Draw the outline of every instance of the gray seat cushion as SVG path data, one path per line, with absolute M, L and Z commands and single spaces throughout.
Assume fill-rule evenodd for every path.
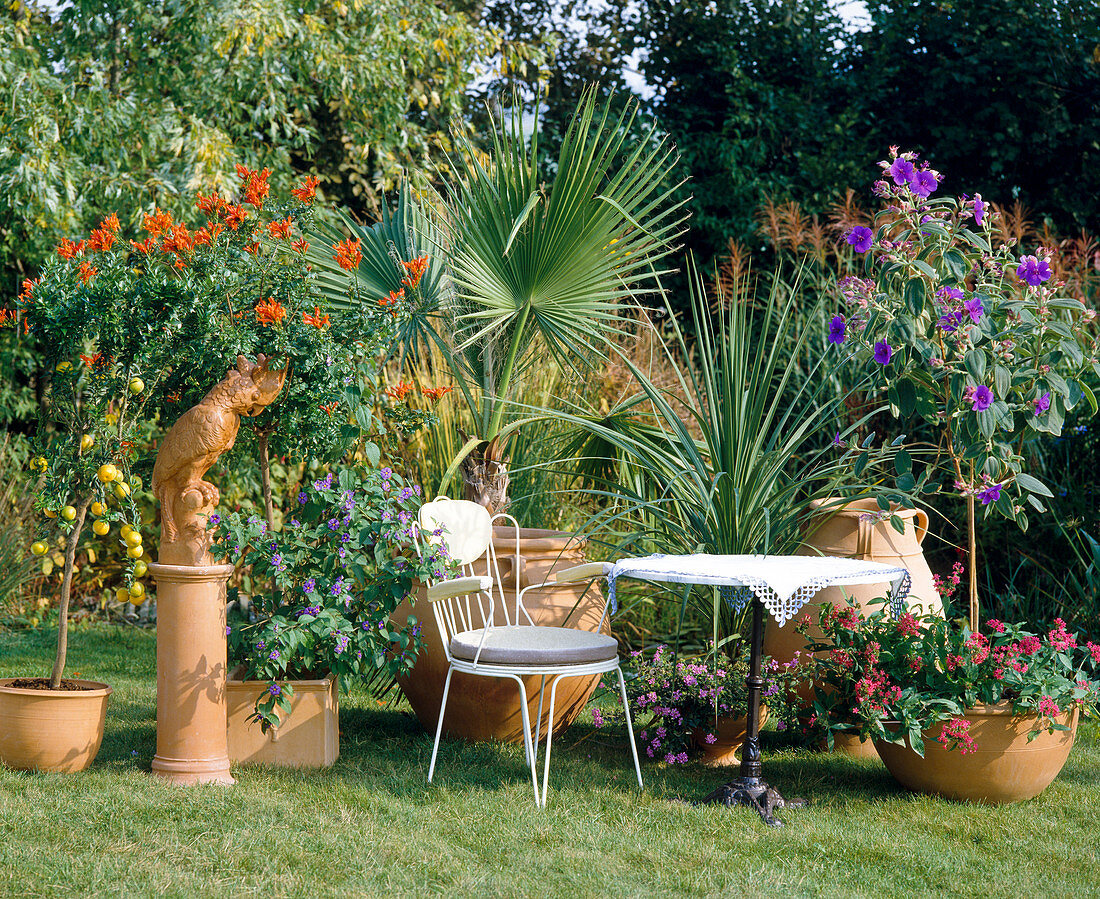
M 522 665 L 575 664 L 608 661 L 618 656 L 617 642 L 613 637 L 569 628 L 534 626 L 507 626 L 491 628 L 477 662 Z M 450 642 L 450 651 L 454 658 L 473 662 L 484 630 L 478 629 L 457 634 Z

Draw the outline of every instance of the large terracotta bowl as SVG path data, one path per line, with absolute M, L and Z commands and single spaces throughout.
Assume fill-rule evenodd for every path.
M 13 687 L 14 678 L 0 679 L 0 763 L 15 769 L 70 773 L 84 770 L 93 762 L 99 751 L 104 732 L 106 711 L 112 688 L 103 683 L 65 679 L 81 688 L 70 690 L 42 690 Z
M 492 740 L 522 742 L 522 719 L 518 686 L 510 679 L 479 677 L 455 673 L 452 681 L 443 729 L 448 735 L 474 741 Z M 393 613 L 392 622 L 402 628 L 411 614 L 421 622 L 424 645 L 410 674 L 397 681 L 422 725 L 432 734 L 436 727 L 448 665 L 439 631 L 421 585 L 415 603 L 405 602 Z M 603 612 L 604 598 L 598 586 L 583 583 L 534 589 L 524 596 L 525 606 L 536 625 L 567 626 L 595 632 Z M 584 541 L 566 532 L 537 529 L 520 529 L 519 587 L 544 583 L 554 572 L 585 563 Z M 583 709 L 599 680 L 599 674 L 563 679 L 557 691 L 554 726 L 555 733 L 569 725 Z M 494 528 L 494 541 L 506 600 L 515 608 L 515 533 L 513 528 Z M 525 677 L 531 723 L 538 712 L 539 676 Z M 545 735 L 548 723 L 549 680 L 539 732 Z M 498 611 L 497 623 L 505 623 Z

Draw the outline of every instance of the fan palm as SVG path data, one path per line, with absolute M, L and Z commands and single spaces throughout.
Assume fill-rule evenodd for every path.
M 431 215 L 432 223 L 420 222 L 415 239 L 444 268 L 433 299 L 415 311 L 411 333 L 430 335 L 443 349 L 476 428 L 451 463 L 444 484 L 460 469 L 468 497 L 497 510 L 507 503 L 507 442 L 528 419 L 517 416 L 516 387 L 526 369 L 548 354 L 573 371 L 583 371 L 607 353 L 607 338 L 618 330 L 618 301 L 654 290 L 685 219 L 682 202 L 671 201 L 672 151 L 665 140 L 651 131 L 637 145 L 629 145 L 637 108 L 632 104 L 616 115 L 598 105 L 592 89 L 582 97 L 563 142 L 551 185 L 538 183 L 537 136 L 527 139 L 518 102 L 507 117 L 493 120 L 487 159 L 464 133 L 457 131 L 450 166 L 454 176 Z M 366 279 L 385 269 L 392 247 L 375 239 L 363 248 Z M 346 296 L 346 276 L 328 260 L 316 260 L 328 273 L 320 285 L 331 298 Z M 392 289 L 382 278 L 368 289 Z

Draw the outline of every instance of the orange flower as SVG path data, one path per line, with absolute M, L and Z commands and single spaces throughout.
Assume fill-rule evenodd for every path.
M 412 290 L 417 288 L 428 265 L 428 256 L 425 255 L 408 262 L 400 260 L 401 265 L 405 268 L 407 275 L 402 279 L 401 283 L 407 286 Z
M 432 400 L 437 401 L 453 390 L 452 386 L 440 386 L 442 387 L 426 388 L 421 388 L 422 394 Z
M 101 352 L 97 352 L 91 356 L 87 356 L 82 354 L 78 357 L 87 365 L 98 368 L 104 368 L 113 361 L 113 357 L 107 357 Z
M 97 269 L 85 261 L 81 261 L 78 272 L 78 276 L 84 284 L 88 284 L 98 273 Z
M 100 227 L 105 230 L 117 235 L 120 229 L 120 223 L 116 213 L 112 213 L 102 220 Z
M 265 326 L 278 324 L 282 322 L 286 315 L 286 310 L 282 305 L 270 298 L 260 302 L 255 308 L 256 319 L 260 324 Z
M 210 236 L 210 240 L 213 241 L 225 230 L 225 225 L 219 222 L 208 222 L 207 226 Z
M 173 220 L 171 214 L 161 210 L 156 206 L 154 214 L 148 214 L 144 216 L 143 223 L 143 229 L 155 238 L 171 227 Z
M 59 256 L 64 259 L 69 260 L 82 253 L 84 248 L 84 241 L 73 242 L 65 238 L 63 238 L 60 244 L 56 247 L 56 251 Z
M 150 253 L 154 247 L 156 238 L 151 236 L 141 243 L 131 240 L 130 243 L 135 250 L 144 254 Z
M 38 280 L 24 279 L 21 292 L 17 298 L 21 301 L 25 301 L 31 298 L 35 284 L 36 284 Z
M 296 251 L 303 254 L 309 249 L 309 243 L 303 238 L 299 238 L 291 242 L 292 248 Z
M 308 176 L 303 182 L 300 187 L 292 189 L 291 193 L 303 204 L 308 204 L 313 200 L 319 181 L 318 176 Z
M 110 250 L 115 241 L 115 234 L 110 231 L 103 228 L 93 230 L 86 244 L 87 250 L 105 252 Z
M 191 253 L 196 245 L 194 236 L 183 222 L 171 227 L 162 242 L 162 248 L 165 253 L 172 253 L 181 258 Z
M 195 246 L 209 245 L 211 241 L 212 237 L 210 230 L 206 227 L 202 227 L 194 232 L 193 239 Z
M 395 306 L 404 295 L 404 289 L 402 288 L 395 292 L 391 291 L 387 296 L 380 299 L 379 301 L 379 305 L 384 308 L 388 306 Z
M 293 225 L 292 219 L 288 216 L 285 220 L 279 221 L 273 221 L 268 224 L 269 232 L 273 238 L 289 240 Z
M 319 329 L 323 328 L 329 324 L 330 319 L 327 314 L 321 315 L 319 308 L 315 306 L 314 314 L 303 313 L 303 320 L 306 324 L 310 324 Z
M 259 253 L 260 245 L 258 241 L 252 241 L 245 245 L 244 250 L 252 255 L 256 255 Z
M 264 204 L 264 199 L 268 196 L 269 190 L 268 179 L 271 173 L 270 169 L 266 168 L 258 172 L 239 164 L 236 167 L 237 173 L 244 183 L 242 192 L 246 202 L 258 209 L 262 208 Z
M 397 385 L 387 389 L 387 395 L 400 401 L 404 399 L 413 389 L 414 385 L 409 382 L 402 381 Z
M 196 205 L 198 209 L 206 214 L 209 218 L 215 218 L 228 208 L 229 204 L 221 195 L 216 192 L 212 192 L 209 196 L 204 196 L 200 190 L 197 194 Z
M 350 238 L 335 245 L 336 255 L 333 257 L 342 268 L 349 271 L 355 270 L 358 266 L 362 258 L 360 241 Z
M 14 323 L 15 319 L 15 314 L 5 309 L 0 309 L 0 327 L 5 327 L 9 320 Z
M 339 406 L 339 402 L 334 401 L 327 404 L 323 404 L 319 407 L 324 411 L 331 417 Z

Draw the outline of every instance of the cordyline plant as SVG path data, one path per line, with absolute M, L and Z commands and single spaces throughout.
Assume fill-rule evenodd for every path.
M 911 153 L 892 151 L 874 191 L 888 203 L 870 228 L 856 225 L 846 238 L 858 253 L 865 253 L 868 278 L 848 277 L 839 282 L 846 309 L 831 320 L 829 340 L 835 344 L 853 344 L 887 390 L 893 413 L 901 418 L 917 414 L 940 432 L 936 461 L 917 479 L 910 474 L 899 488 L 935 491 L 934 472 L 942 461 L 949 487 L 966 499 L 969 564 L 969 619 L 972 632 L 978 629 L 976 505 L 980 503 L 986 516 L 993 510 L 1027 529 L 1027 506 L 1041 513 L 1051 492 L 1041 481 L 1025 472 L 1025 445 L 1029 436 L 1060 433 L 1066 412 L 1085 398 L 1095 414 L 1097 401 L 1082 378 L 1088 369 L 1100 375 L 1096 336 L 1088 330 L 1096 315 L 1079 300 L 1062 294 L 1063 283 L 1052 280 L 1050 248 L 1038 247 L 1034 253 L 1017 256 L 1012 240 L 994 247 L 994 213 L 981 196 L 932 198 L 942 176 Z
M 298 449 L 336 446 L 344 430 L 338 408 L 354 404 L 355 353 L 343 352 L 364 329 L 361 321 L 331 322 L 313 303 L 300 231 L 309 217 L 315 179 L 295 190 L 291 205 L 268 204 L 268 169 L 257 173 L 239 166 L 240 194 L 231 200 L 216 192 L 198 196 L 195 206 L 204 223 L 193 228 L 158 210 L 141 217 L 140 239 L 122 239 L 119 219 L 112 214 L 83 241 L 64 240 L 37 280 L 24 283 L 17 324 L 38 336 L 50 375 L 41 408 L 33 470 L 40 480 L 38 506 L 66 532 L 58 650 L 51 681 L 55 689 L 61 681 L 67 646 L 67 624 L 74 559 L 87 512 L 93 512 L 95 533 L 105 535 L 118 523 L 123 547 L 134 561 L 143 555 L 138 514 L 131 495 L 131 469 L 142 432 L 152 421 L 167 426 L 225 376 L 240 353 L 252 358 L 262 353 L 292 370 L 281 400 L 256 419 L 247 420 L 263 442 L 276 423 Z M 136 561 L 126 573 L 125 595 L 140 602 L 145 561 Z M 41 539 L 31 549 L 40 556 L 49 548 Z

